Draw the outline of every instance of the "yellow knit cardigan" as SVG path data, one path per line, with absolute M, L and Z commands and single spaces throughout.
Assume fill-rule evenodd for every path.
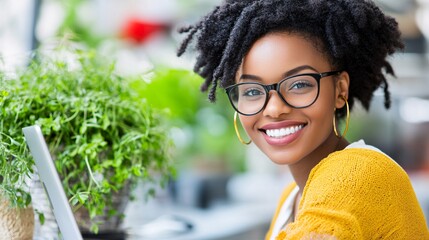
M 298 214 L 294 222 L 290 223 L 276 238 L 276 240 L 297 239 L 416 239 L 429 239 L 429 232 L 422 212 L 407 174 L 398 164 L 380 152 L 366 149 L 351 148 L 332 153 L 312 169 L 303 192 L 298 208 Z M 282 205 L 297 184 L 293 183 L 284 190 L 270 228 L 266 236 L 266 240 L 271 238 L 273 227 Z

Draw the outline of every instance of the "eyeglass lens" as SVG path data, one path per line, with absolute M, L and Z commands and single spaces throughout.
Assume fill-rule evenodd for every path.
M 314 76 L 310 75 L 301 75 L 286 79 L 280 82 L 277 88 L 278 92 L 286 103 L 291 106 L 297 108 L 305 107 L 311 105 L 316 99 L 318 95 L 318 82 Z M 263 85 L 256 83 L 241 83 L 232 87 L 229 92 L 229 97 L 235 109 L 242 114 L 249 115 L 256 114 L 264 108 L 268 99 L 267 91 Z

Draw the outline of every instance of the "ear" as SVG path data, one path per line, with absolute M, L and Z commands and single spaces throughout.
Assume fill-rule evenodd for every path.
M 338 109 L 342 108 L 345 104 L 345 102 L 343 98 L 344 96 L 347 100 L 349 95 L 350 94 L 348 94 L 350 82 L 349 74 L 345 71 L 344 70 L 341 74 L 336 77 L 335 86 L 335 107 Z

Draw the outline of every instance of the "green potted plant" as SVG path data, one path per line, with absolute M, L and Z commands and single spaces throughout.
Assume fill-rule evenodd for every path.
M 129 193 L 140 180 L 148 184 L 165 184 L 174 171 L 169 153 L 172 145 L 167 133 L 162 112 L 151 108 L 145 98 L 135 93 L 129 82 L 141 81 L 144 85 L 144 79 L 136 76 L 123 77 L 115 73 L 115 63 L 93 51 L 74 50 L 70 51 L 57 50 L 47 55 L 39 54 L 31 61 L 26 69 L 12 73 L 0 72 L 0 193 L 15 207 L 24 208 L 30 205 L 32 201 L 27 182 L 34 169 L 34 163 L 27 148 L 21 128 L 35 124 L 40 125 L 47 142 L 71 205 L 78 216 L 87 215 L 89 220 L 80 224 L 81 228 L 95 233 L 102 230 L 99 216 L 124 216 L 118 210 L 114 195 L 133 197 Z M 43 222 L 43 212 L 34 211 L 39 214 L 39 219 Z M 154 191 L 149 189 L 148 196 L 153 195 Z M 61 52 L 66 54 L 58 57 Z

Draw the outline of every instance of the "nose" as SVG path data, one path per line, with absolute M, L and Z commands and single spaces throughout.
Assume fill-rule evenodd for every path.
M 289 113 L 292 111 L 292 107 L 291 107 L 284 102 L 276 91 L 273 90 L 269 92 L 269 96 L 268 101 L 263 111 L 263 115 L 267 117 L 276 118 L 280 117 L 283 114 Z

